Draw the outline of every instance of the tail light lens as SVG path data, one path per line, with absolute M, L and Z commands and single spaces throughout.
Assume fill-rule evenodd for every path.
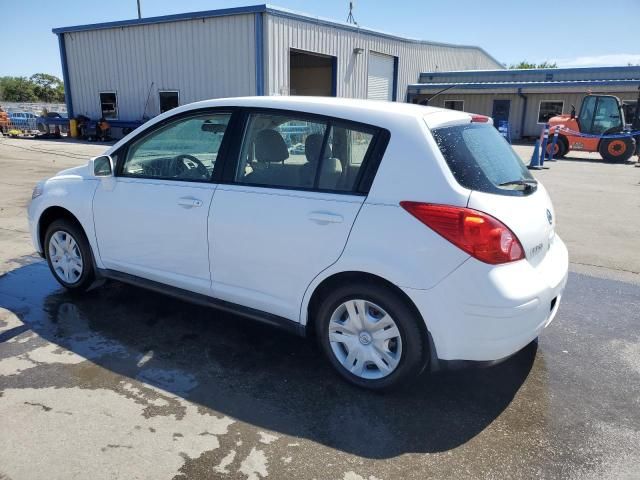
M 467 208 L 407 201 L 403 201 L 399 204 L 413 216 L 440 235 L 461 249 L 480 261 L 490 264 L 501 264 L 524 259 L 524 253 L 521 243 L 513 232 L 501 222 L 488 214 Z

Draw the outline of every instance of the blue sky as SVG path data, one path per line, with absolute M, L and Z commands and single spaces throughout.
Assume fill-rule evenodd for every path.
M 361 26 L 419 39 L 481 46 L 500 61 L 509 64 L 525 59 L 538 62 L 545 60 L 557 61 L 560 66 L 586 66 L 640 64 L 640 41 L 638 37 L 638 24 L 640 17 L 640 0 L 566 0 L 562 1 L 518 0 L 400 0 L 392 1 L 356 0 L 354 15 Z M 0 49 L 0 75 L 30 75 L 37 72 L 61 74 L 57 41 L 50 29 L 57 27 L 136 18 L 136 0 L 111 0 L 107 1 L 67 0 L 59 2 L 49 0 L 3 1 L 0 16 L 3 45 Z M 144 17 L 261 3 L 249 0 L 141 0 Z M 274 0 L 273 5 L 344 22 L 348 12 L 348 0 Z M 621 26 L 627 20 L 629 25 Z

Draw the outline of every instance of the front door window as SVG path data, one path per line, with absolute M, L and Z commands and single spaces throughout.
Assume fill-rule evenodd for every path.
M 129 147 L 122 173 L 125 176 L 179 180 L 192 180 L 208 181 L 211 177 L 225 131 L 231 117 L 229 113 L 199 115 L 181 119 L 165 126 L 144 137 Z

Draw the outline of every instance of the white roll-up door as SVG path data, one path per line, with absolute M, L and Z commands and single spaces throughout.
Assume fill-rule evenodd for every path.
M 394 57 L 370 51 L 368 65 L 368 83 L 367 98 L 374 100 L 382 100 L 393 101 L 394 70 Z

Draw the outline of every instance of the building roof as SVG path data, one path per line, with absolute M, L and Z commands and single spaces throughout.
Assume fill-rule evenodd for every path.
M 407 85 L 411 91 L 419 90 L 423 91 L 440 90 L 445 88 L 466 89 L 487 89 L 510 88 L 548 88 L 571 87 L 625 86 L 640 87 L 640 79 L 634 80 L 591 80 L 577 81 L 521 82 L 464 82 L 458 83 L 454 82 L 438 83 L 420 83 Z
M 640 78 L 640 66 L 605 66 L 603 67 L 584 67 L 529 69 L 466 70 L 454 71 L 430 72 L 423 72 L 419 75 L 429 78 L 437 79 L 442 77 L 499 76 L 513 78 L 528 76 L 532 74 L 537 75 L 569 76 L 576 80 L 587 75 L 595 74 L 601 78 L 605 78 L 614 75 L 621 75 L 625 78 L 630 79 L 636 79 Z
M 362 33 L 393 40 L 411 43 L 456 48 L 469 48 L 478 50 L 496 62 L 496 66 L 503 64 L 479 46 L 453 44 L 421 40 L 404 37 L 347 23 L 310 15 L 267 4 L 259 4 L 247 6 L 186 13 L 109 22 L 56 28 L 51 31 L 58 35 L 75 32 L 117 28 L 123 27 L 167 23 L 179 21 L 202 19 L 235 15 L 267 13 L 273 15 L 349 31 Z
M 431 93 L 446 89 L 454 91 L 485 90 L 552 89 L 559 90 L 566 89 L 606 87 L 624 87 L 625 90 L 640 87 L 640 66 L 620 66 L 612 67 L 538 69 L 478 70 L 447 72 L 435 72 L 421 73 L 419 83 L 408 85 L 410 93 Z

